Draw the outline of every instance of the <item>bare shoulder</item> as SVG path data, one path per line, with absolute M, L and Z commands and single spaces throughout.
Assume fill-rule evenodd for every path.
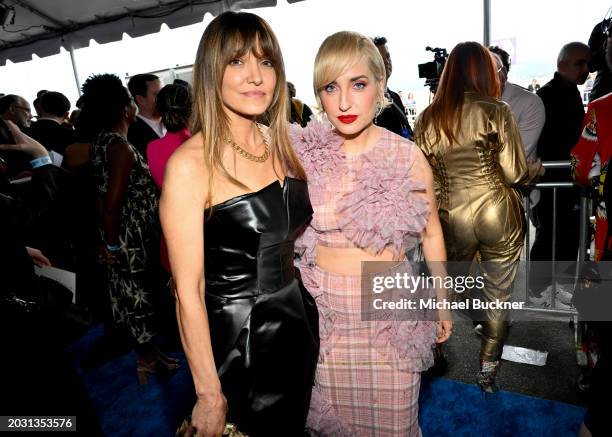
M 190 191 L 204 192 L 207 187 L 207 171 L 203 152 L 202 135 L 199 133 L 193 136 L 180 146 L 172 155 L 168 161 L 165 172 L 164 183 L 164 188 L 180 187 L 184 188 L 188 187 Z

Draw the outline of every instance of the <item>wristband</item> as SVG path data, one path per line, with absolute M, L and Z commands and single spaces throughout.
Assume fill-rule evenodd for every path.
M 109 252 L 118 252 L 120 250 L 120 246 L 118 245 L 114 245 L 106 244 L 106 247 Z
M 40 167 L 45 165 L 52 164 L 52 160 L 51 159 L 48 155 L 46 156 L 41 157 L 31 160 L 30 163 L 33 169 Z

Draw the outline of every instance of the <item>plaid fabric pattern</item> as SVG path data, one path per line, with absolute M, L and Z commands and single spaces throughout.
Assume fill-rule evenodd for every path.
M 390 436 L 421 436 L 418 421 L 418 401 L 421 376 L 419 372 L 400 370 L 371 343 L 375 328 L 375 323 L 361 322 L 359 316 L 361 284 L 360 276 L 335 275 L 315 267 L 313 271 L 315 278 L 327 295 L 330 306 L 336 314 L 332 336 L 322 340 L 322 350 L 327 351 L 321 356 L 317 369 L 313 396 L 308 422 L 310 434 L 317 436 Z

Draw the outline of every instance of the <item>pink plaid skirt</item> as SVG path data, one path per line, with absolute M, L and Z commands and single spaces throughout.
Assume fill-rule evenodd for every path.
M 433 364 L 432 345 L 435 339 L 435 322 L 378 321 L 374 322 L 361 321 L 361 276 L 334 275 L 319 268 L 300 266 L 304 283 L 315 297 L 320 312 L 321 350 L 307 424 L 310 435 L 332 437 L 357 436 L 421 436 L 418 422 L 418 402 L 421 372 Z

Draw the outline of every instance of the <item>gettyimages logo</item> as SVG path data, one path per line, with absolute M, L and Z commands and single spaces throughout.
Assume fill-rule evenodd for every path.
M 513 300 L 513 283 L 519 266 L 517 262 L 511 265 L 487 263 L 452 262 L 424 263 L 414 263 L 406 262 L 362 262 L 362 320 L 427 320 L 436 321 L 443 317 L 453 317 L 453 312 L 461 312 L 462 316 L 476 320 L 482 320 L 483 311 L 505 320 L 510 310 L 522 310 L 527 302 Z

